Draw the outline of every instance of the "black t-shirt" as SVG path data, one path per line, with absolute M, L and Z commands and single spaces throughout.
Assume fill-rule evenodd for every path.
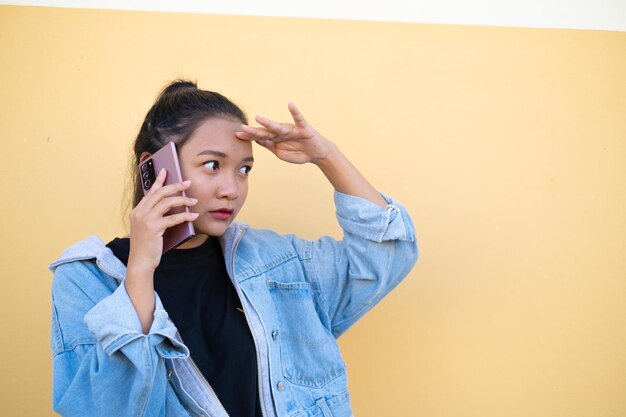
M 171 250 L 163 255 L 154 275 L 154 287 L 170 317 L 176 326 L 194 361 L 217 395 L 230 417 L 262 417 L 258 389 L 256 350 L 238 295 L 227 273 L 222 250 L 217 238 L 209 237 L 206 242 L 196 248 Z M 126 266 L 128 260 L 130 245 L 129 238 L 117 238 L 106 244 Z

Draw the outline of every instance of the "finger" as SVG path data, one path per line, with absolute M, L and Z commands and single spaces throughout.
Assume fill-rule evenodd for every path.
M 173 208 L 178 207 L 185 206 L 189 207 L 197 204 L 198 200 L 193 198 L 186 197 L 180 196 L 175 196 L 171 197 L 168 197 L 161 200 L 154 206 L 152 210 L 154 214 L 158 216 L 162 216 L 166 213 Z
M 288 107 L 293 119 L 296 126 L 297 127 L 304 127 L 308 124 L 299 110 L 294 103 L 290 101 L 288 104 Z
M 172 196 L 185 190 L 190 187 L 191 181 L 187 180 L 182 182 L 171 184 L 165 185 L 154 192 L 163 198 L 167 197 Z
M 275 137 L 275 135 L 264 128 L 256 128 L 241 124 L 241 128 L 242 130 L 235 133 L 236 137 L 240 139 L 250 140 L 269 139 Z
M 137 205 L 138 207 L 142 207 L 152 200 L 151 196 L 159 189 L 162 187 L 164 182 L 167 175 L 165 168 L 161 168 L 154 181 L 151 187 Z M 143 181 L 143 179 L 140 180 Z
M 164 184 L 167 176 L 167 172 L 165 168 L 161 168 L 148 192 L 148 194 L 153 193 L 153 194 L 163 187 Z
M 183 212 L 181 213 L 174 214 L 163 217 L 164 222 L 167 228 L 177 225 L 186 221 L 194 221 L 200 214 L 196 212 Z
M 165 168 L 161 168 L 161 169 L 156 177 L 152 187 L 151 190 L 156 186 L 157 188 L 162 187 L 164 183 L 167 176 L 167 172 Z
M 149 208 L 154 207 L 158 202 L 167 197 L 180 193 L 190 187 L 191 181 L 187 180 L 179 183 L 171 184 L 163 186 L 153 186 L 148 193 L 144 198 L 145 202 L 144 204 Z
M 256 115 L 255 120 L 269 131 L 274 134 L 278 136 L 285 136 L 293 130 L 293 126 L 288 124 L 278 123 L 280 122 L 273 121 L 265 117 L 260 115 Z
M 257 139 L 252 134 L 242 131 L 238 131 L 234 133 L 236 134 L 235 135 L 238 139 L 248 141 L 253 141 Z

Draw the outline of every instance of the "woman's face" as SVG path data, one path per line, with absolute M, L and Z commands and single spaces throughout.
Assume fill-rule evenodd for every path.
M 198 200 L 197 204 L 190 207 L 191 211 L 200 213 L 198 217 L 193 223 L 197 236 L 182 246 L 192 247 L 204 241 L 207 236 L 221 236 L 238 214 L 246 200 L 248 189 L 248 175 L 253 163 L 252 147 L 251 142 L 237 139 L 234 132 L 240 131 L 241 121 L 234 119 L 217 117 L 208 119 L 200 123 L 192 135 L 179 150 L 179 159 L 182 176 L 186 180 L 191 180 L 191 184 L 185 194 Z

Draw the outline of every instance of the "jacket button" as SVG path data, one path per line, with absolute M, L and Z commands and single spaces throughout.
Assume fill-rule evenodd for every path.
M 278 382 L 277 387 L 279 391 L 283 391 L 285 387 L 284 383 L 285 382 L 282 381 Z
M 273 340 L 276 340 L 279 334 L 279 330 L 273 330 L 271 334 Z

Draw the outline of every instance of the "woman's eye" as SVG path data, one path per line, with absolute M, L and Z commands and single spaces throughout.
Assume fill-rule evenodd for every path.
M 243 166 L 239 169 L 240 171 L 240 172 L 247 176 L 251 170 L 253 168 L 250 166 Z
M 212 171 L 218 170 L 219 169 L 219 165 L 218 161 L 209 161 L 203 164 L 208 169 Z

